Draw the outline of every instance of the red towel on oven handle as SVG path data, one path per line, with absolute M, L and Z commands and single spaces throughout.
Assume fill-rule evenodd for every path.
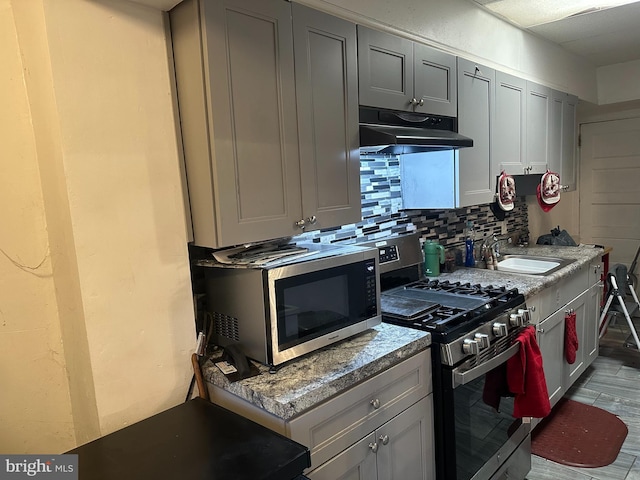
M 576 313 L 573 311 L 569 311 L 565 316 L 565 358 L 569 365 L 575 363 L 576 357 L 576 352 L 579 348 L 579 344 L 577 336 L 576 323 Z
M 511 392 L 515 395 L 513 416 L 517 418 L 528 417 L 542 418 L 548 415 L 551 410 L 543 367 L 542 357 L 536 339 L 536 331 L 534 326 L 529 326 L 515 339 L 520 345 L 520 351 L 507 361 L 507 381 Z

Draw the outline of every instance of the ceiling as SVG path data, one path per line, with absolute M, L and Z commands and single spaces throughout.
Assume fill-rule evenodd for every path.
M 602 66 L 640 60 L 640 0 L 469 0 L 492 14 L 534 34 L 550 41 L 573 53 L 585 58 L 595 66 Z M 182 0 L 129 0 L 165 10 L 169 10 Z
M 590 0 L 471 0 L 489 12 L 508 21 L 516 26 L 559 45 L 566 50 L 583 57 L 596 66 L 602 66 L 626 62 L 640 59 L 640 0 L 601 0 L 601 2 Z

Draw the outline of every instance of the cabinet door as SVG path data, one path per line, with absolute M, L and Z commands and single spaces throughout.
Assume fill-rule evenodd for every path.
M 561 182 L 563 182 L 562 175 L 562 142 L 563 112 L 566 94 L 558 91 L 552 90 L 550 109 L 550 117 L 548 133 L 549 143 L 549 170 L 556 172 L 561 176 Z
M 576 190 L 577 174 L 576 162 L 577 154 L 577 117 L 576 117 L 578 98 L 575 96 L 565 94 L 565 100 L 563 103 L 562 126 L 562 159 L 560 173 L 561 184 L 568 187 L 568 190 Z
M 549 140 L 548 135 L 550 119 L 551 103 L 551 89 L 528 81 L 527 84 L 527 101 L 526 110 L 527 114 L 526 123 L 526 153 L 527 173 L 544 173 L 548 167 L 549 163 Z
M 303 217 L 307 223 L 306 229 L 325 228 L 361 221 L 357 67 L 356 40 L 356 26 L 352 23 L 294 3 L 292 7 L 293 18 L 300 157 Z
M 412 100 L 414 95 L 413 48 L 413 42 L 409 40 L 386 33 L 374 30 L 358 25 L 358 58 L 359 92 L 360 105 L 407 111 L 413 111 Z
M 460 133 L 473 139 L 474 145 L 470 148 L 463 148 L 459 150 L 459 191 L 460 207 L 465 206 L 489 203 L 493 201 L 496 188 L 496 180 L 491 171 L 491 161 L 492 155 L 491 136 L 493 132 L 494 108 L 494 92 L 495 70 L 479 65 L 464 59 L 458 58 L 458 117 Z
M 576 353 L 576 361 L 572 364 L 568 364 L 565 357 L 564 376 L 565 374 L 564 385 L 565 391 L 576 381 L 586 368 L 585 361 L 585 357 L 588 348 L 585 339 L 587 331 L 587 324 L 590 323 L 588 317 L 588 301 L 590 297 L 588 290 L 579 296 L 567 305 L 563 310 L 566 316 L 570 311 L 574 311 L 576 315 L 576 331 L 578 342 L 578 349 Z
M 562 397 L 565 392 L 563 387 L 564 375 L 564 319 L 565 315 L 564 310 L 559 310 L 540 323 L 538 327 L 538 334 L 537 338 L 542 356 L 543 360 L 543 366 L 550 402 L 552 406 Z
M 378 429 L 376 433 L 376 441 L 378 445 L 377 459 L 378 475 L 378 480 L 392 480 L 396 479 L 409 480 L 435 480 L 435 466 L 433 430 L 432 396 L 429 395 Z
M 588 292 L 588 297 L 587 302 L 584 341 L 585 368 L 589 366 L 597 357 L 599 353 L 599 320 L 603 289 L 603 284 L 599 281 L 591 286 Z M 599 270 L 595 266 L 597 273 Z
M 205 2 L 185 2 L 184 8 L 195 12 L 192 19 L 181 28 L 177 25 L 174 40 L 181 43 L 180 34 L 203 42 L 199 59 L 188 60 L 185 69 L 178 59 L 183 53 L 187 57 L 197 55 L 196 51 L 189 52 L 189 42 L 175 55 L 181 113 L 185 117 L 196 116 L 203 134 L 208 136 L 208 143 L 192 148 L 195 142 L 185 139 L 185 154 L 194 228 L 194 238 L 197 245 L 219 247 L 295 234 L 294 222 L 301 218 L 300 180 L 294 70 L 293 41 L 290 4 L 277 0 L 214 0 Z M 182 81 L 194 74 L 193 64 L 203 72 L 204 94 L 196 98 L 198 88 L 192 90 Z M 188 29 L 195 30 L 201 18 L 201 36 L 191 35 Z M 205 105 L 206 99 L 210 99 L 206 109 L 190 110 L 189 106 Z
M 377 479 L 376 453 L 373 451 L 378 449 L 376 442 L 376 435 L 372 433 L 345 450 L 306 475 L 311 480 L 373 480 Z
M 525 132 L 526 110 L 526 81 L 517 77 L 497 71 L 496 75 L 495 112 L 495 131 L 493 139 L 494 175 L 499 175 L 503 169 L 507 174 L 518 175 L 525 173 Z
M 414 43 L 414 89 L 415 97 L 418 102 L 414 111 L 453 117 L 457 116 L 457 93 L 456 82 L 457 77 L 456 56 L 445 53 L 418 43 Z

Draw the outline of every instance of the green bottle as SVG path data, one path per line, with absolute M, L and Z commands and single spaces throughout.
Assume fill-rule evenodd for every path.
M 440 264 L 443 264 L 445 260 L 445 252 L 443 246 L 432 240 L 425 240 L 423 247 L 425 272 L 426 276 L 440 276 Z

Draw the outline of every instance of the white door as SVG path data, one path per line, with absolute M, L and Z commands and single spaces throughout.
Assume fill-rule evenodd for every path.
M 610 264 L 621 263 L 629 266 L 640 243 L 640 118 L 627 119 L 592 123 L 581 125 L 580 171 L 580 237 L 582 242 L 612 246 L 613 250 L 610 256 Z

